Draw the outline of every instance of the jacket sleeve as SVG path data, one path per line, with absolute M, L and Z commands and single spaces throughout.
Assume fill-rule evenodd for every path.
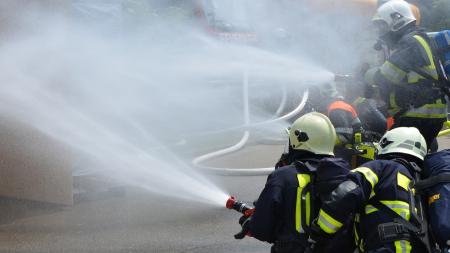
M 427 56 L 426 49 L 421 45 L 417 39 L 412 36 L 408 36 L 399 43 L 398 49 L 394 50 L 388 60 L 387 59 L 379 69 L 375 76 L 375 80 L 377 84 L 384 85 L 398 85 L 404 83 L 407 76 L 408 72 L 418 68 L 430 65 L 432 60 Z
M 282 188 L 277 179 L 272 173 L 269 177 L 267 182 L 257 201 L 255 208 L 255 211 L 250 222 L 250 231 L 253 237 L 259 240 L 264 241 L 271 243 L 275 242 L 276 231 L 279 214 L 277 210 L 278 210 L 282 200 Z
M 336 233 L 345 223 L 351 213 L 355 213 L 357 209 L 365 204 L 373 193 L 375 185 L 378 181 L 378 176 L 373 170 L 367 167 L 360 167 L 351 171 L 351 173 L 347 176 L 347 180 L 343 182 L 335 189 L 323 203 L 317 220 L 317 224 L 324 233 L 331 234 Z

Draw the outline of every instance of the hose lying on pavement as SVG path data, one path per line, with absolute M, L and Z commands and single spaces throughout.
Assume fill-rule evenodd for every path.
M 271 173 L 274 169 L 273 167 L 267 168 L 221 168 L 208 166 L 200 164 L 211 159 L 227 155 L 237 151 L 243 148 L 247 143 L 249 139 L 250 134 L 249 127 L 249 118 L 248 103 L 249 105 L 248 96 L 248 77 L 244 75 L 244 109 L 245 121 L 247 128 L 239 142 L 234 145 L 224 149 L 219 150 L 196 157 L 192 162 L 194 166 L 209 173 L 221 175 L 232 176 L 254 176 L 267 175 Z M 296 115 L 303 110 L 309 95 L 308 89 L 306 90 L 298 106 L 292 111 L 283 116 L 277 118 L 262 122 L 250 125 L 252 128 L 256 126 L 271 124 L 280 121 L 284 120 L 289 119 Z M 283 100 L 282 103 L 286 103 Z

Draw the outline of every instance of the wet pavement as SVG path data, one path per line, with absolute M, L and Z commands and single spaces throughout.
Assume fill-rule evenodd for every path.
M 239 252 L 244 253 L 269 252 L 270 245 L 251 238 L 236 241 L 232 235 L 240 230 L 237 220 L 241 216 L 233 211 L 223 208 L 188 202 L 153 194 L 137 188 L 123 187 L 107 192 L 89 192 L 76 198 L 74 206 L 68 207 L 8 199 L 0 199 L 0 252 L 36 253 L 41 252 L 94 252 L 98 253 L 127 252 L 169 252 L 222 253 Z M 249 167 L 253 164 L 270 166 L 281 151 L 282 146 L 254 146 L 215 161 L 211 165 Z M 265 176 L 245 177 L 212 176 L 211 180 L 215 181 L 221 188 L 243 200 L 251 202 L 256 199 L 265 182 Z M 442 137 L 440 141 L 440 148 L 450 147 L 450 137 Z
M 209 253 L 234 252 L 269 252 L 270 245 L 251 238 L 236 241 L 232 235 L 240 231 L 238 220 L 240 216 L 237 212 L 220 207 L 211 206 L 194 202 L 188 202 L 153 194 L 138 188 L 122 187 L 111 191 L 90 191 L 75 196 L 75 205 L 70 207 L 58 206 L 34 202 L 9 199 L 0 199 L 0 252 L 92 252 L 101 253 L 106 252 L 185 252 Z M 253 146 L 235 154 L 213 161 L 209 165 L 250 167 L 254 164 L 271 166 L 282 151 L 282 146 Z M 228 193 L 238 196 L 242 200 L 250 202 L 256 199 L 266 180 L 266 176 L 244 177 L 210 176 L 213 181 Z

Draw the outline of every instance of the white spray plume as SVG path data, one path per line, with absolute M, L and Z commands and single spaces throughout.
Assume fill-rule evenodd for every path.
M 51 14 L 40 9 L 21 22 L 27 32 L 2 44 L 0 48 L 0 76 L 2 105 L 0 112 L 14 117 L 67 144 L 80 154 L 81 164 L 122 182 L 138 186 L 153 192 L 223 206 L 227 195 L 191 166 L 185 151 L 209 150 L 190 141 L 181 147 L 174 147 L 186 137 L 204 132 L 244 126 L 242 107 L 242 76 L 245 71 L 250 77 L 250 90 L 263 97 L 279 92 L 279 84 L 287 85 L 291 91 L 333 80 L 333 74 L 318 65 L 319 61 L 313 61 L 301 55 L 303 51 L 297 46 L 283 48 L 268 31 L 289 22 L 280 19 L 264 19 L 247 10 L 248 2 L 242 2 L 239 15 L 248 19 L 231 19 L 248 23 L 251 29 L 260 36 L 260 47 L 223 42 L 206 33 L 190 19 L 151 13 L 138 26 L 130 20 L 129 10 L 124 3 L 131 1 L 100 2 L 98 1 L 73 1 L 71 18 Z M 273 114 L 270 108 L 258 107 L 254 103 L 251 119 L 256 122 L 270 118 Z M 281 122 L 270 127 L 264 126 L 259 130 L 281 133 L 287 122 Z M 273 4 L 263 1 L 256 6 L 267 11 Z M 102 17 L 104 22 L 99 22 L 99 13 L 110 14 Z M 273 39 L 264 47 L 265 37 Z M 224 20 L 229 10 L 222 9 Z M 306 43 L 298 36 L 300 46 Z M 225 140 L 228 136 L 222 136 L 219 140 Z M 175 9 L 177 14 L 185 12 Z M 292 19 L 294 14 L 286 16 Z

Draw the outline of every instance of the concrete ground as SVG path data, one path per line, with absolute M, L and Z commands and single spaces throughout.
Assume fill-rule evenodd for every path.
M 79 196 L 73 207 L 64 207 L 32 202 L 9 199 L 0 199 L 0 252 L 38 253 L 43 252 L 68 252 L 72 253 L 85 252 L 107 253 L 120 252 L 168 252 L 223 253 L 238 252 L 242 253 L 269 252 L 269 245 L 250 238 L 235 240 L 232 235 L 240 230 L 237 221 L 241 215 L 233 211 L 222 208 L 187 202 L 156 195 L 136 188 L 127 187 L 108 192 L 92 192 Z M 232 155 L 213 161 L 211 165 L 249 167 L 256 165 L 271 166 L 278 157 L 282 149 L 281 146 L 261 146 L 252 146 Z M 210 178 L 227 191 L 245 201 L 251 201 L 256 199 L 265 182 L 265 176 L 251 177 L 234 177 L 214 176 Z M 440 142 L 441 148 L 450 148 L 450 137 L 441 137 Z

